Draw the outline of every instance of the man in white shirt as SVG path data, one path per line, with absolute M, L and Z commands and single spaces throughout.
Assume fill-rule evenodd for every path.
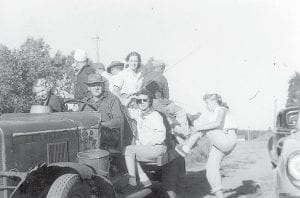
M 118 78 L 119 75 L 118 75 L 124 68 L 124 63 L 123 63 L 119 61 L 112 61 L 110 65 L 107 66 L 106 71 L 102 73 L 102 77 L 103 76 L 108 79 L 109 83 L 109 89 L 112 93 L 114 88 L 115 82 Z

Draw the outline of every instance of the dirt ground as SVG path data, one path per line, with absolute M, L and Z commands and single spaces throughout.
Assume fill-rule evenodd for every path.
M 223 160 L 222 167 L 223 184 L 225 192 L 225 197 L 230 198 L 235 198 L 239 197 L 244 198 L 250 198 L 254 197 L 265 198 L 275 198 L 272 176 L 272 170 L 267 149 L 267 141 L 270 134 L 266 134 L 252 141 L 239 141 L 234 151 Z M 194 154 L 186 159 L 187 163 L 187 173 L 184 179 L 181 180 L 180 197 L 185 198 L 210 198 L 215 197 L 210 192 L 210 188 L 205 176 L 205 161 Z

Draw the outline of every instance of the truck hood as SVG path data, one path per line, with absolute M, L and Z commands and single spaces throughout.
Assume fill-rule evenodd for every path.
M 56 130 L 73 128 L 81 126 L 85 127 L 88 126 L 96 126 L 100 118 L 100 113 L 96 112 L 57 112 L 59 113 L 37 114 L 22 113 L 16 114 L 5 114 L 0 117 L 0 127 L 6 136 L 7 135 L 13 133 L 24 133 L 41 131 Z

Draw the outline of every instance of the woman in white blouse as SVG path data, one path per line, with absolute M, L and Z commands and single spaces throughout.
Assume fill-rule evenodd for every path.
M 157 157 L 165 153 L 167 148 L 165 144 L 166 133 L 166 129 L 163 121 L 163 117 L 156 111 L 152 108 L 153 99 L 152 94 L 145 90 L 140 92 L 136 95 L 130 96 L 125 104 L 128 106 L 134 99 L 138 107 L 139 108 L 128 108 L 128 113 L 131 118 L 136 120 L 137 124 L 137 133 L 135 139 L 135 145 L 126 146 L 124 154 L 125 156 L 125 161 L 129 176 L 129 184 L 122 191 L 126 193 L 129 191 L 135 190 L 137 188 L 136 171 L 136 167 L 140 183 L 145 186 L 150 185 L 151 182 L 141 167 L 138 161 L 149 162 L 155 161 Z
M 176 150 L 180 155 L 185 156 L 189 153 L 191 149 L 200 137 L 206 135 L 212 144 L 212 148 L 211 148 L 207 162 L 206 171 L 206 176 L 214 194 L 219 198 L 223 198 L 224 196 L 222 190 L 223 189 L 221 181 L 220 166 L 223 158 L 231 152 L 234 148 L 237 142 L 237 126 L 232 117 L 228 107 L 222 100 L 221 96 L 218 94 L 206 94 L 203 99 L 206 103 L 208 109 L 211 113 L 208 122 L 200 125 L 195 125 L 193 130 L 194 134 L 189 137 L 184 144 L 177 146 Z
M 128 62 L 128 67 L 119 73 L 117 78 L 115 78 L 114 82 L 113 93 L 118 96 L 121 100 L 122 104 L 124 102 L 123 101 L 128 99 L 129 96 L 141 90 L 143 81 L 142 75 L 140 70 L 141 64 L 141 56 L 139 53 L 135 52 L 130 52 L 126 58 L 127 64 Z

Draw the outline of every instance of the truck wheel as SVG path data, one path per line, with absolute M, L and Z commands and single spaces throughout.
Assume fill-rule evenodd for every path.
M 47 198 L 89 198 L 91 197 L 88 186 L 82 182 L 80 176 L 76 174 L 65 174 L 57 178 L 51 186 L 49 191 L 47 195 Z

